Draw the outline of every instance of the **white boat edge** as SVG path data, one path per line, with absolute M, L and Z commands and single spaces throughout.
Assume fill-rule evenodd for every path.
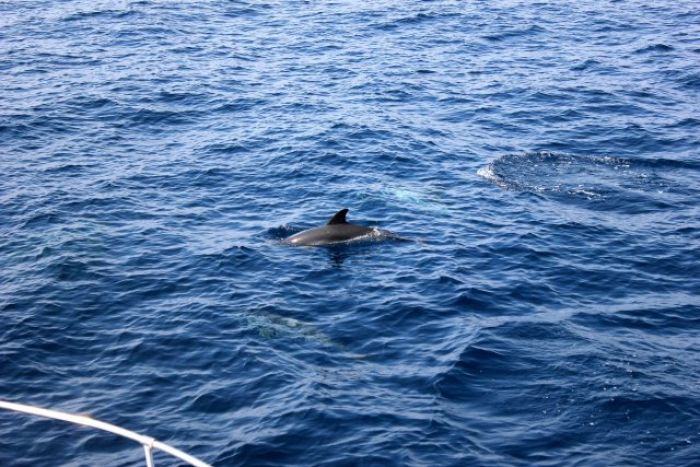
M 105 431 L 130 439 L 139 443 L 143 446 L 144 450 L 146 463 L 147 467 L 154 467 L 153 461 L 152 452 L 154 448 L 167 453 L 196 467 L 212 467 L 212 466 L 188 454 L 151 437 L 142 435 L 115 425 L 81 415 L 77 415 L 50 409 L 43 408 L 17 403 L 0 400 L 0 409 L 4 409 L 16 412 L 19 412 L 91 427 Z

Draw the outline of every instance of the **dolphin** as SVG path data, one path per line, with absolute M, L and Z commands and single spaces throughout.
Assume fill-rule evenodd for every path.
M 306 230 L 293 235 L 284 240 L 285 243 L 297 246 L 315 246 L 328 245 L 345 242 L 367 236 L 376 233 L 382 233 L 377 229 L 355 224 L 351 224 L 346 221 L 346 216 L 348 212 L 347 208 L 339 210 L 325 225 Z

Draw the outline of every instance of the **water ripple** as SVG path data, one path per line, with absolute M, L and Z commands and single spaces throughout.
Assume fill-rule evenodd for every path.
M 49 4 L 33 1 L 0 4 L 0 69 L 3 73 L 0 113 L 0 311 L 0 398 L 89 414 L 169 442 L 216 465 L 696 465 L 698 457 L 698 315 L 700 216 L 698 13 L 691 5 L 609 1 L 552 3 L 354 2 L 90 2 L 79 0 Z M 0 412 L 0 463 L 4 465 L 132 465 L 142 460 L 139 447 L 106 435 Z M 288 248 L 279 240 L 325 221 L 341 207 L 351 208 L 352 221 L 395 232 L 408 242 L 381 241 L 327 248 Z

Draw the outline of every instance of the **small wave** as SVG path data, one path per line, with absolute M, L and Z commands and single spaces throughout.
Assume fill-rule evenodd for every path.
M 222 104 L 212 110 L 215 112 L 222 113 L 234 113 L 249 110 L 260 106 L 265 103 L 265 100 L 260 99 L 244 98 L 238 98 L 236 100 Z
M 424 23 L 453 18 L 461 16 L 460 14 L 447 12 L 443 13 L 425 12 L 421 12 L 416 14 L 408 16 L 405 16 L 375 25 L 376 28 L 382 30 L 392 30 L 402 26 L 412 26 L 419 25 Z
M 669 52 L 675 50 L 674 47 L 660 43 L 659 44 L 655 44 L 635 50 L 634 53 L 637 54 L 641 54 L 657 52 Z
M 530 27 L 517 29 L 508 30 L 501 32 L 486 35 L 481 37 L 490 42 L 499 42 L 507 40 L 514 39 L 522 37 L 529 37 L 536 34 L 539 34 L 546 31 L 544 28 L 538 25 L 531 25 Z
M 228 143 L 221 142 L 207 145 L 203 147 L 203 152 L 210 154 L 239 154 L 249 152 L 250 148 L 248 146 L 232 142 Z
M 70 176 L 76 176 L 84 174 L 86 170 L 90 168 L 95 167 L 95 164 L 85 164 L 65 162 L 66 163 L 59 163 L 50 165 L 43 169 L 42 173 L 49 174 L 66 174 Z
M 199 112 L 190 111 L 186 112 L 182 112 L 167 110 L 159 110 L 142 108 L 130 115 L 129 120 L 132 126 L 164 127 L 181 125 L 190 123 L 195 115 L 199 115 Z
M 91 20 L 95 18 L 104 19 L 122 19 L 141 14 L 138 11 L 131 9 L 123 11 L 115 10 L 105 10 L 89 11 L 75 12 L 63 18 L 63 21 L 70 22 Z
M 250 6 L 242 7 L 232 7 L 226 11 L 223 15 L 226 17 L 234 18 L 245 17 L 256 17 L 262 14 L 257 8 L 263 9 L 267 8 L 267 5 L 261 5 L 263 6 L 255 7 Z
M 682 87 L 691 89 L 695 90 L 700 89 L 700 73 L 687 73 L 682 76 L 677 80 Z
M 206 96 L 202 94 L 190 92 L 183 92 L 167 91 L 161 91 L 151 98 L 145 100 L 145 102 L 180 103 L 189 103 L 202 101 Z
M 68 101 L 67 105 L 79 112 L 87 110 L 109 108 L 116 109 L 119 105 L 116 101 L 107 98 L 89 95 L 81 95 L 83 96 L 78 96 Z
M 581 63 L 570 68 L 570 70 L 575 71 L 584 71 L 597 68 L 602 64 L 598 61 L 593 59 L 589 59 Z
M 667 128 L 675 128 L 692 129 L 700 127 L 700 120 L 692 117 L 688 117 L 680 120 L 674 123 L 667 126 Z

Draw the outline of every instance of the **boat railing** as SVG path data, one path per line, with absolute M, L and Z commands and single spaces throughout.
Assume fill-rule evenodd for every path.
M 54 410 L 0 400 L 0 408 L 12 411 L 30 414 L 52 419 L 64 421 L 80 425 L 87 426 L 102 430 L 130 439 L 139 443 L 143 446 L 145 457 L 147 467 L 153 467 L 153 449 L 157 449 L 169 454 L 196 467 L 211 467 L 210 465 L 190 455 L 151 437 L 142 435 L 115 425 L 94 419 L 88 416 L 72 414 Z

